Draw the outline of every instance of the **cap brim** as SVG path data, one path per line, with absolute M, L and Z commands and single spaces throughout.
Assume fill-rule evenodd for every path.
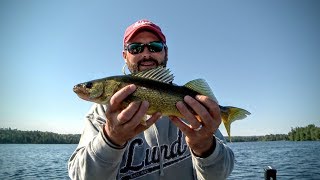
M 164 36 L 162 32 L 157 29 L 156 28 L 149 25 L 143 25 L 145 26 L 140 26 L 140 27 L 135 29 L 131 32 L 130 33 L 126 38 L 124 42 L 125 43 L 129 42 L 131 38 L 135 36 L 138 32 L 140 32 L 144 30 L 148 30 L 153 33 L 157 36 L 158 36 L 161 41 L 166 42 L 165 36 Z

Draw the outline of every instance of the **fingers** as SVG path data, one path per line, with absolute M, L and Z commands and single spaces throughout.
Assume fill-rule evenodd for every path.
M 187 104 L 191 107 L 192 107 L 192 108 L 200 118 L 203 123 L 205 124 L 209 124 L 212 119 L 212 118 L 208 111 L 200 102 L 189 96 L 186 96 L 184 99 Z
M 161 117 L 161 113 L 160 112 L 156 112 L 158 113 L 155 113 L 148 119 L 146 123 L 147 123 L 146 127 L 149 127 L 153 124 Z
M 129 109 L 130 113 L 127 114 L 132 114 L 132 116 L 126 117 L 124 118 L 126 119 L 126 123 L 122 124 L 124 125 L 123 128 L 128 129 L 133 129 L 140 125 L 141 121 L 146 113 L 148 109 L 149 105 L 150 104 L 146 101 L 142 101 L 144 102 L 139 103 L 140 105 L 136 111 L 133 110 L 135 109 Z M 120 121 L 122 121 L 122 119 L 117 119 Z M 129 107 L 125 109 L 126 111 Z
M 156 112 L 158 113 L 154 113 L 146 122 L 146 125 L 144 125 L 140 124 L 136 129 L 137 132 L 141 132 L 147 129 L 152 125 L 161 117 L 161 113 L 160 112 Z
M 221 122 L 220 111 L 218 104 L 208 97 L 206 96 L 198 95 L 194 98 L 187 96 L 184 98 L 184 102 L 188 105 L 181 102 L 177 103 L 176 105 L 181 114 L 183 115 L 185 120 L 189 122 L 190 125 L 185 124 L 183 121 L 176 117 L 170 117 L 171 121 L 185 134 L 186 138 L 186 142 L 190 148 L 193 152 L 195 154 L 200 157 L 207 157 L 207 154 L 211 154 L 215 147 L 214 142 L 214 137 L 213 135 L 218 128 Z M 190 106 L 190 108 L 187 107 L 187 105 Z M 196 126 L 199 122 L 199 126 Z M 200 125 L 203 125 L 200 129 Z
M 149 106 L 149 103 L 145 101 L 141 102 L 134 102 L 130 103 L 128 107 L 121 111 L 109 112 L 111 111 L 106 110 L 107 122 L 105 128 L 106 137 L 108 137 L 111 141 L 112 142 L 117 145 L 122 145 L 143 131 L 146 127 L 140 124 Z M 144 128 L 139 128 L 142 126 Z
M 152 116 L 151 116 L 147 122 L 147 125 L 142 125 L 141 121 L 146 114 L 149 107 L 149 102 L 145 101 L 140 102 L 136 101 L 131 102 L 128 106 L 123 109 L 122 104 L 121 106 L 123 100 L 135 91 L 136 86 L 132 85 L 128 85 L 123 88 L 113 95 L 110 100 L 110 104 L 106 111 L 107 122 L 105 126 L 105 131 L 106 137 L 108 137 L 114 144 L 118 145 L 122 145 L 149 127 L 157 120 L 158 120 L 161 115 L 160 113 L 156 113 Z
M 141 103 L 142 102 L 134 102 L 130 103 L 128 107 L 127 107 L 122 111 L 118 114 L 117 119 L 119 124 L 124 124 L 130 120 L 131 120 L 133 116 L 134 116 L 140 107 Z
M 169 117 L 174 124 L 187 136 L 191 136 L 194 132 L 195 131 L 191 128 L 185 123 L 180 119 L 178 117 L 174 116 L 171 116 Z
M 124 87 L 118 91 L 111 97 L 109 105 L 106 111 L 107 122 L 105 127 L 105 131 L 106 135 L 110 140 L 116 144 L 121 145 L 123 144 L 140 133 L 137 129 L 137 127 L 142 126 L 140 123 L 147 111 L 149 107 L 149 103 L 146 101 L 141 102 L 137 101 L 131 102 L 127 107 L 123 109 L 122 104 L 125 98 L 126 98 L 136 90 L 136 85 L 129 85 Z
M 136 86 L 133 84 L 129 85 L 128 85 L 124 87 L 118 91 L 111 97 L 109 105 L 110 111 L 114 111 L 118 109 L 122 101 L 136 90 Z
M 217 125 L 219 126 L 221 122 L 221 118 L 219 105 L 214 101 L 208 97 L 206 96 L 200 95 L 198 95 L 194 98 L 200 102 L 206 107 L 207 107 L 206 109 L 209 113 L 210 115 L 214 120 L 215 125 Z
M 196 131 L 200 131 L 204 129 L 208 132 L 215 132 L 218 128 L 221 122 L 220 109 L 217 103 L 208 97 L 202 95 L 198 95 L 194 98 L 193 98 L 189 96 L 185 96 L 184 100 L 185 104 L 182 102 L 178 102 L 176 105 L 181 114 L 183 115 L 186 121 L 190 124 L 189 128 L 191 128 Z M 187 106 L 188 104 L 189 108 Z M 191 108 L 192 110 L 189 109 Z
M 191 112 L 183 102 L 177 102 L 176 106 L 180 112 L 185 118 L 189 123 L 193 129 L 197 129 L 201 124 L 200 120 L 197 119 L 195 115 Z

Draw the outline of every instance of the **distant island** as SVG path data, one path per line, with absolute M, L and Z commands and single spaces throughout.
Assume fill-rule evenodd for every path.
M 31 131 L 23 131 L 15 129 L 7 128 L 0 128 L 0 144 L 78 144 L 81 134 L 60 134 L 51 132 Z M 320 141 L 320 128 L 314 125 L 315 124 L 311 124 L 305 127 L 300 127 L 292 128 L 288 134 L 273 134 L 261 136 L 232 136 L 231 138 L 232 142 L 242 142 L 265 141 Z M 230 138 L 225 137 L 228 143 Z

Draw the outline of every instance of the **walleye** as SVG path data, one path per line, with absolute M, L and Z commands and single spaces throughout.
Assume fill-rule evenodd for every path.
M 113 76 L 78 84 L 73 89 L 76 94 L 82 99 L 100 104 L 107 105 L 112 95 L 119 90 L 129 84 L 135 84 L 137 87 L 136 91 L 129 96 L 123 101 L 122 106 L 124 108 L 128 106 L 133 101 L 141 101 L 145 100 L 149 102 L 149 107 L 146 114 L 150 115 L 156 112 L 161 112 L 162 115 L 171 116 L 170 115 L 184 118 L 176 107 L 176 103 L 179 101 L 183 102 L 183 98 L 187 95 L 194 97 L 199 94 L 205 95 L 211 98 L 218 103 L 218 102 L 206 81 L 202 79 L 196 79 L 189 82 L 182 86 L 172 84 L 174 77 L 170 72 L 170 70 L 160 66 L 153 69 L 127 75 Z M 230 139 L 230 126 L 233 121 L 243 119 L 250 115 L 250 112 L 240 108 L 229 106 L 223 106 L 219 105 L 220 109 L 221 117 Z M 189 108 L 192 112 L 194 111 L 190 108 Z M 145 123 L 143 120 L 141 124 Z

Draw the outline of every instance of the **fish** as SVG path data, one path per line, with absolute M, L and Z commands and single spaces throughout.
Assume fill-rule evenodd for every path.
M 177 85 L 173 83 L 174 77 L 170 70 L 162 66 L 158 66 L 158 67 L 136 73 L 125 75 L 110 76 L 104 78 L 93 80 L 78 84 L 73 87 L 73 91 L 82 99 L 88 101 L 104 105 L 108 105 L 111 98 L 114 94 L 122 88 L 130 84 L 135 84 L 137 89 L 122 102 L 121 107 L 124 108 L 134 101 L 149 101 L 149 107 L 146 113 L 148 116 L 160 111 L 163 116 L 175 116 L 183 119 L 184 117 L 179 111 L 176 106 L 177 101 L 185 102 L 183 100 L 186 95 L 193 97 L 200 94 L 207 96 L 217 103 L 218 102 L 207 82 L 203 79 L 199 78 L 188 82 L 182 86 Z M 230 142 L 231 142 L 231 123 L 237 120 L 240 120 L 245 118 L 252 113 L 241 108 L 230 106 L 223 106 L 219 105 L 222 122 L 224 123 Z M 193 110 L 186 104 L 190 111 L 195 114 Z M 145 125 L 146 118 L 140 122 Z M 202 120 L 196 116 L 199 121 Z

